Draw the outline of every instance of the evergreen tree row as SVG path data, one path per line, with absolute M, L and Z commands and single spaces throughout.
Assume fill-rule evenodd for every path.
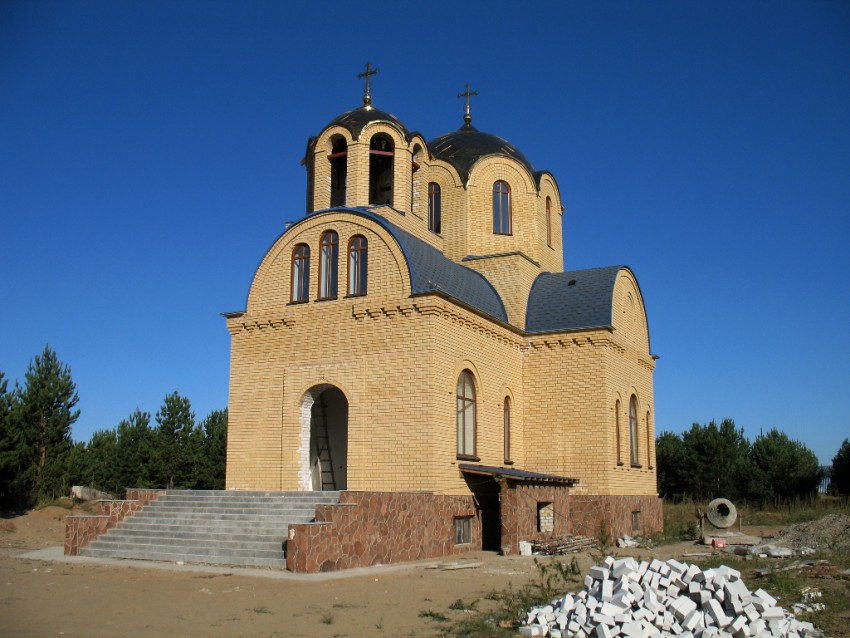
M 719 426 L 713 421 L 706 425 L 695 424 L 681 435 L 667 432 L 658 436 L 656 450 L 659 494 L 675 500 L 687 498 L 703 500 L 721 497 L 742 502 L 757 503 L 785 502 L 814 496 L 824 476 L 816 456 L 806 446 L 774 428 L 765 434 L 761 434 L 751 443 L 730 419 L 724 419 Z
M 42 354 L 35 356 L 28 366 L 22 386 L 17 383 L 10 389 L 4 373 L 0 370 L 0 510 L 25 509 L 38 502 L 67 495 L 72 485 L 86 485 L 122 497 L 128 487 L 146 487 L 224 489 L 227 424 L 227 410 L 215 410 L 197 425 L 189 399 L 175 392 L 166 396 L 152 423 L 150 413 L 137 409 L 114 429 L 95 432 L 88 443 L 73 443 L 70 429 L 81 413 L 75 407 L 79 400 L 69 367 L 61 363 L 52 349 L 47 345 Z

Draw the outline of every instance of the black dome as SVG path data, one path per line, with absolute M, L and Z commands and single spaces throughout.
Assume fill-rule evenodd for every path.
M 434 157 L 448 162 L 456 168 L 465 184 L 468 180 L 472 166 L 481 158 L 492 155 L 503 155 L 511 158 L 522 164 L 530 174 L 534 173 L 532 165 L 522 152 L 505 140 L 497 136 L 478 131 L 470 124 L 466 124 L 458 130 L 438 137 L 428 142 L 428 146 Z
M 375 122 L 387 122 L 399 128 L 406 140 L 409 140 L 410 133 L 406 126 L 395 116 L 391 114 L 370 106 L 363 106 L 361 107 L 344 113 L 336 118 L 325 127 L 326 129 L 334 125 L 340 125 L 346 128 L 352 135 L 353 139 L 358 139 L 363 129 L 369 124 Z

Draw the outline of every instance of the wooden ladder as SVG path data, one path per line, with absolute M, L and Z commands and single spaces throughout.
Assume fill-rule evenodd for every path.
M 316 438 L 317 461 L 320 467 L 321 487 L 322 491 L 331 491 L 336 490 L 336 484 L 331 453 L 327 421 L 327 408 L 324 397 L 321 396 L 313 412 L 313 416 Z

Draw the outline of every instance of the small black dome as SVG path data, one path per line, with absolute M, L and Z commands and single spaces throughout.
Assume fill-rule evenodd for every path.
M 326 129 L 334 125 L 340 125 L 346 128 L 351 134 L 354 139 L 358 139 L 362 131 L 368 124 L 376 122 L 387 122 L 397 127 L 402 133 L 406 141 L 409 141 L 410 133 L 406 126 L 395 116 L 391 114 L 370 106 L 363 106 L 342 114 L 336 118 L 325 127 Z
M 473 165 L 481 158 L 492 155 L 503 155 L 511 158 L 522 164 L 530 174 L 534 173 L 533 167 L 524 154 L 511 144 L 500 137 L 479 131 L 470 124 L 466 124 L 458 130 L 438 137 L 428 142 L 428 146 L 432 154 L 437 158 L 448 162 L 454 166 L 465 184 L 468 180 L 470 171 Z

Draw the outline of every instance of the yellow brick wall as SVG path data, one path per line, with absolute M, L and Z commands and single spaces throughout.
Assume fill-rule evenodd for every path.
M 654 450 L 646 448 L 646 412 L 653 413 L 652 374 L 643 301 L 630 270 L 622 270 L 615 285 L 614 329 L 526 337 L 432 294 L 410 298 L 410 281 L 404 257 L 394 240 L 377 223 L 350 213 L 320 213 L 300 223 L 296 231 L 282 236 L 262 261 L 250 291 L 247 314 L 227 320 L 232 339 L 227 485 L 230 489 L 299 489 L 301 404 L 309 389 L 328 384 L 340 388 L 349 400 L 348 490 L 428 490 L 461 495 L 468 491 L 456 465 L 456 379 L 465 368 L 474 374 L 477 392 L 476 453 L 482 464 L 501 466 L 504 460 L 503 397 L 512 396 L 511 455 L 517 467 L 579 478 L 578 494 L 655 494 Z M 346 250 L 340 249 L 339 299 L 315 301 L 320 236 L 330 228 L 339 234 L 341 248 L 357 233 L 369 239 L 369 292 L 365 297 L 345 298 Z M 621 396 L 623 424 L 621 455 L 628 462 L 627 402 L 632 393 L 638 397 L 641 468 L 616 465 L 613 405 Z M 311 246 L 311 295 L 309 303 L 289 303 L 292 247 L 303 242 Z
M 466 186 L 450 164 L 430 157 L 420 135 L 405 141 L 396 127 L 380 122 L 366 126 L 357 141 L 340 125 L 324 130 L 314 145 L 313 205 L 316 211 L 330 206 L 330 153 L 332 135 L 342 135 L 348 142 L 347 206 L 368 206 L 369 141 L 376 132 L 391 136 L 395 144 L 394 207 L 378 207 L 375 212 L 443 252 L 447 257 L 483 274 L 500 293 L 513 328 L 504 327 L 437 295 L 411 295 L 409 272 L 399 245 L 378 223 L 352 213 L 322 213 L 309 217 L 275 243 L 260 264 L 250 290 L 245 314 L 227 319 L 232 338 L 227 483 L 229 489 L 299 489 L 303 461 L 299 447 L 306 393 L 332 385 L 340 389 L 348 400 L 348 490 L 425 490 L 451 494 L 469 493 L 456 459 L 456 380 L 464 368 L 473 372 L 477 393 L 476 453 L 482 465 L 502 466 L 504 461 L 503 405 L 505 396 L 511 396 L 511 457 L 518 468 L 579 478 L 575 493 L 642 495 L 655 494 L 653 371 L 643 299 L 632 272 L 622 269 L 615 286 L 612 329 L 541 335 L 524 335 L 527 294 L 540 271 L 560 272 L 563 268 L 562 201 L 554 177 L 544 172 L 537 186 L 521 164 L 504 157 L 484 158 L 475 165 Z M 317 301 L 320 237 L 329 228 L 339 233 L 338 299 Z M 369 245 L 368 295 L 347 298 L 347 244 L 356 233 L 366 237 Z M 311 247 L 309 302 L 291 304 L 291 259 L 294 246 L 302 241 Z M 492 233 L 492 184 L 501 178 L 511 185 L 513 234 L 505 236 Z M 438 235 L 427 230 L 427 186 L 432 180 L 442 187 L 442 233 Z M 639 468 L 629 464 L 628 401 L 637 396 Z M 620 466 L 617 462 L 614 405 L 621 400 Z M 552 246 L 546 245 L 546 197 L 552 200 Z M 489 257 L 464 261 L 470 255 Z M 521 255 L 492 256 L 519 251 Z

